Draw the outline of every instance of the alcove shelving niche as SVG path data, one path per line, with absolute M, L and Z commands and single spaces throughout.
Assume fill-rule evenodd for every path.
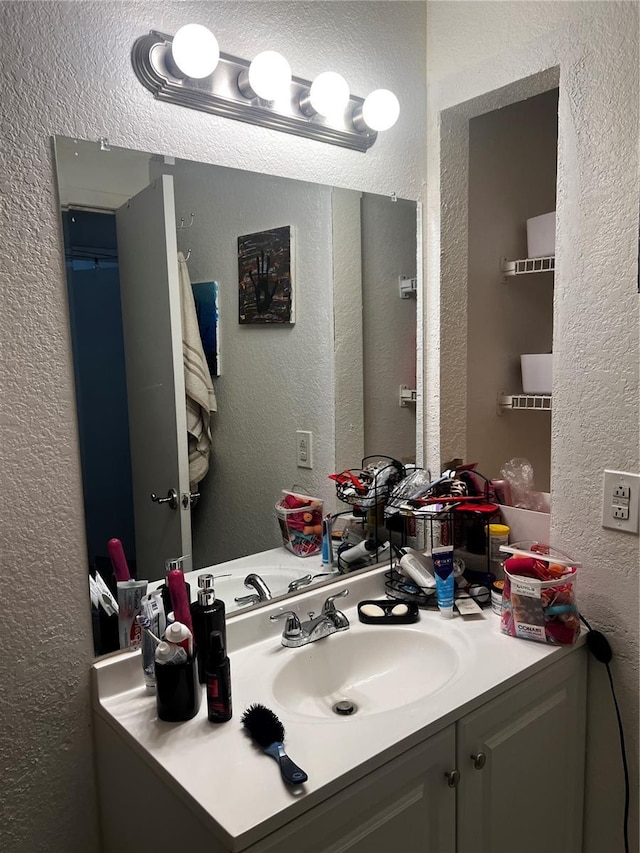
M 522 355 L 542 355 L 553 352 L 553 307 L 556 252 L 542 221 L 530 226 L 529 221 L 548 216 L 556 207 L 558 93 L 556 89 L 474 116 L 469 122 L 467 247 L 465 421 L 466 454 L 486 476 L 499 477 L 504 464 L 515 458 L 526 458 L 534 469 L 537 489 L 549 490 L 551 462 L 551 388 L 547 382 L 522 385 Z M 453 327 L 448 335 L 452 369 L 456 369 L 458 355 Z M 548 412 L 536 416 L 529 412 Z

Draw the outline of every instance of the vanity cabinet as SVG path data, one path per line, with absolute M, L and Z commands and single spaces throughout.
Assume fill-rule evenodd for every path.
M 461 773 L 457 793 L 457 852 L 462 853 L 579 853 L 582 848 L 582 809 L 585 735 L 586 669 L 585 653 L 582 649 L 463 717 L 457 724 L 457 767 Z
M 261 842 L 249 848 L 245 853 L 455 853 L 455 788 L 448 786 L 445 774 L 452 770 L 455 753 L 455 726 L 449 726 L 423 743 L 352 785 Z
M 585 663 L 582 650 L 481 706 L 431 738 L 291 824 L 286 837 L 277 831 L 267 844 L 250 847 L 251 853 L 418 853 L 580 853 L 582 847 L 582 806 L 585 724 Z
M 506 690 L 494 689 L 458 715 L 449 715 L 441 728 L 421 741 L 418 734 L 411 739 L 413 745 L 359 779 L 345 780 L 343 788 L 305 812 L 301 801 L 291 797 L 291 819 L 259 840 L 237 838 L 226 843 L 203 818 L 198 804 L 188 800 L 160 773 L 116 729 L 99 716 L 96 721 L 96 746 L 103 827 L 103 853 L 129 853 L 138 849 L 140 838 L 157 853 L 185 849 L 194 853 L 453 853 L 580 853 L 585 729 L 586 649 L 577 648 Z M 333 723 L 335 751 L 345 748 L 351 729 Z M 380 725 L 394 726 L 394 713 L 386 713 Z M 519 640 L 509 640 L 508 653 L 517 652 Z M 274 766 L 273 785 L 281 784 Z M 222 766 L 211 771 L 225 772 Z

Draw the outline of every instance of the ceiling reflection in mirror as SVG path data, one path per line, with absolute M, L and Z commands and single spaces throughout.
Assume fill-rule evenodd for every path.
M 317 573 L 304 558 L 281 560 L 282 538 L 274 506 L 288 489 L 322 500 L 324 514 L 349 509 L 338 498 L 329 474 L 360 466 L 363 457 L 381 453 L 405 462 L 416 461 L 416 406 L 400 404 L 401 390 L 416 388 L 416 302 L 400 288 L 400 280 L 417 276 L 416 203 L 392 198 L 56 136 L 55 149 L 67 273 L 89 566 L 112 578 L 107 541 L 120 539 L 133 575 L 153 581 L 163 578 L 166 558 L 187 554 L 186 569 L 215 568 L 214 573 L 234 575 L 226 611 L 237 610 L 235 599 L 256 593 L 236 581 L 261 567 L 270 577 L 273 597 L 289 593 L 293 581 Z M 207 474 L 196 483 L 189 477 L 184 408 L 183 339 L 180 299 L 186 273 L 194 297 L 198 327 L 215 400 L 210 416 L 210 445 Z M 285 322 L 270 322 L 275 306 L 289 299 L 291 311 Z M 133 456 L 141 444 L 150 461 L 141 480 Z M 150 372 L 131 378 L 130 352 Z M 176 402 L 153 391 L 171 384 L 176 379 Z M 242 304 L 252 303 L 254 322 L 242 322 Z M 166 533 L 177 516 L 181 521 L 176 539 Z M 125 316 L 128 311 L 143 323 L 140 328 Z M 218 593 L 222 598 L 225 579 L 219 578 Z M 265 551 L 270 559 L 254 562 Z

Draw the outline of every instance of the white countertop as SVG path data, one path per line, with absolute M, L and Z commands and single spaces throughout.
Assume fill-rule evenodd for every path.
M 145 693 L 139 652 L 122 653 L 98 662 L 93 666 L 94 710 L 143 757 L 192 808 L 230 850 L 238 852 L 525 678 L 572 652 L 576 647 L 553 646 L 511 638 L 500 633 L 500 618 L 487 607 L 480 616 L 443 620 L 437 612 L 420 610 L 420 621 L 404 628 L 450 638 L 463 652 L 466 666 L 436 693 L 395 710 L 369 715 L 329 718 L 325 721 L 289 712 L 278 704 L 271 693 L 272 665 L 307 650 L 281 647 L 282 622 L 270 623 L 268 614 L 294 608 L 305 618 L 308 610 L 317 611 L 330 590 L 322 588 L 233 617 L 227 627 L 232 679 L 233 720 L 220 726 L 208 722 L 205 697 L 196 718 L 177 724 L 157 720 L 155 698 Z M 308 773 L 309 779 L 301 793 L 283 784 L 276 763 L 253 746 L 239 722 L 243 711 L 254 701 L 270 706 L 285 726 L 285 748 L 293 761 Z M 358 621 L 356 603 L 369 598 L 384 598 L 384 567 L 343 580 L 350 589 L 349 597 L 336 602 L 351 620 L 350 632 L 364 633 L 371 627 Z M 340 642 L 341 633 L 317 642 Z M 414 677 L 429 679 L 429 671 L 418 671 Z

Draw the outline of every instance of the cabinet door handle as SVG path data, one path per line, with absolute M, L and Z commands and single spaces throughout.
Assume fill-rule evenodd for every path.
M 445 772 L 445 776 L 448 781 L 447 783 L 450 788 L 456 788 L 460 780 L 460 775 L 459 770 L 455 769 L 451 771 Z
M 479 752 L 470 756 L 473 762 L 474 769 L 478 770 L 482 770 L 486 763 L 486 756 L 483 752 Z

